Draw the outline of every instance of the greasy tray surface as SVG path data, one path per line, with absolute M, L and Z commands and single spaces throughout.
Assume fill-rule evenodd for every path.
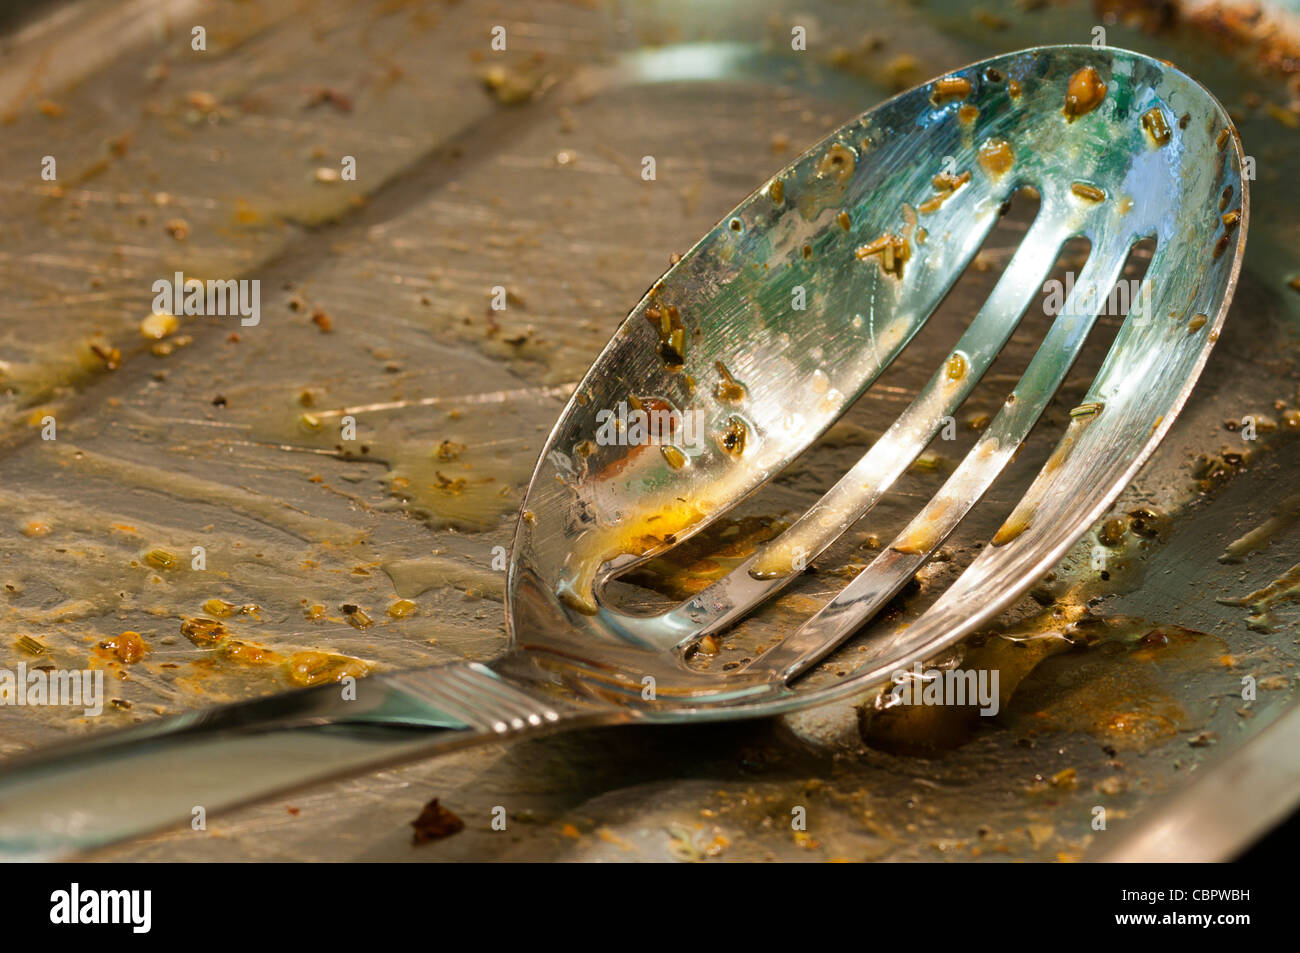
M 323 1 L 310 6 L 311 31 L 287 4 L 219 7 L 208 58 L 189 56 L 185 29 L 125 47 L 86 82 L 41 90 L 40 44 L 77 43 L 75 35 L 32 37 L 0 71 L 13 115 L 1 156 L 9 195 L 0 259 L 6 293 L 0 350 L 7 397 L 0 491 L 10 517 L 0 529 L 5 595 L 1 664 L 32 660 L 13 643 L 29 635 L 60 665 L 107 664 L 120 707 L 88 726 L 53 712 L 0 710 L 0 730 L 12 752 L 76 732 L 279 689 L 358 666 L 399 666 L 495 654 L 504 641 L 494 547 L 508 545 L 520 488 L 571 385 L 665 263 L 806 144 L 904 84 L 1007 48 L 1088 38 L 1090 10 L 1011 16 L 1001 31 L 928 8 L 835 10 L 802 58 L 760 53 L 789 35 L 789 16 L 697 25 L 667 7 L 619 32 L 614 14 L 546 3 L 513 15 L 506 86 L 483 92 L 488 12 L 470 5 L 375 12 Z M 1045 659 L 999 719 L 930 760 L 862 748 L 848 703 L 765 724 L 544 738 L 355 780 L 213 821 L 209 836 L 182 832 L 105 852 L 112 857 L 229 858 L 686 857 L 1071 858 L 1089 847 L 1091 807 L 1106 804 L 1112 827 L 1243 735 L 1257 711 L 1289 695 L 1294 631 L 1250 631 L 1246 609 L 1215 602 L 1263 587 L 1296 562 L 1296 544 L 1280 532 L 1262 552 L 1233 565 L 1216 561 L 1228 543 L 1273 514 L 1296 454 L 1283 428 L 1249 445 L 1222 423 L 1295 403 L 1286 207 L 1294 132 L 1260 108 L 1239 123 L 1248 150 L 1260 157 L 1252 250 L 1226 331 L 1187 410 L 1115 512 L 1146 506 L 1173 517 L 1157 542 L 1129 533 L 1131 567 L 1085 586 L 1115 636 L 1097 649 Z M 156 357 L 137 332 L 154 280 L 178 270 L 197 277 L 245 275 L 262 279 L 262 325 L 200 319 L 181 328 L 193 342 Z M 1112 26 L 1109 41 L 1187 64 L 1231 109 L 1250 91 L 1285 102 L 1267 78 L 1237 72 L 1186 34 L 1154 39 Z M 404 826 L 433 795 L 467 819 L 465 833 L 413 852 Z M 836 463 L 833 446 L 820 471 L 791 474 L 755 521 L 803 509 Z M 222 620 L 230 635 L 209 646 L 180 634 L 212 598 L 260 608 Z M 1206 471 L 1192 457 L 1225 449 L 1251 455 L 1244 472 L 1228 463 L 1210 502 L 1187 507 Z M 812 574 L 770 615 L 783 626 L 843 581 Z M 863 409 L 839 435 L 847 460 L 899 405 Z M 368 461 L 334 456 L 337 420 L 354 414 Z M 140 632 L 150 649 L 129 666 L 98 643 L 127 629 Z M 207 548 L 207 573 L 168 570 L 152 550 L 188 557 L 195 544 Z M 1029 632 L 1053 627 L 1029 599 L 1007 615 Z M 785 821 L 793 804 L 809 806 L 811 841 L 793 839 Z M 320 181 L 341 154 L 358 156 L 357 182 Z M 535 821 L 492 833 L 488 813 L 498 803 Z M 58 157 L 59 193 L 29 174 L 44 154 Z M 861 534 L 826 559 L 827 571 L 864 553 Z M 88 348 L 94 333 L 123 356 L 112 371 Z M 1254 707 L 1239 701 L 1245 674 L 1266 685 Z M 938 477 L 919 471 L 903 494 L 929 495 Z M 493 285 L 513 294 L 505 313 L 487 310 Z M 44 414 L 57 416 L 58 441 L 38 440 Z M 375 624 L 356 629 L 341 606 L 359 606 Z M 721 36 L 738 43 L 709 53 L 690 43 Z M 657 156 L 657 181 L 640 180 L 640 157 Z M 401 619 L 386 612 L 401 597 L 419 608 Z M 934 367 L 942 338 L 914 363 Z M 885 744 L 919 736 L 893 727 Z M 1093 537 L 1071 559 L 1086 566 Z

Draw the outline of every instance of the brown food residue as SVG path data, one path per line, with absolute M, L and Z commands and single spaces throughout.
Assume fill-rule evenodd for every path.
M 715 368 L 722 379 L 715 385 L 714 395 L 717 400 L 728 403 L 738 403 L 744 400 L 746 396 L 746 388 L 737 381 L 721 361 L 715 361 Z
M 962 77 L 956 76 L 948 76 L 936 81 L 932 90 L 931 101 L 936 105 L 955 99 L 964 99 L 971 94 L 972 86 L 970 81 Z
M 883 272 L 901 278 L 904 264 L 910 256 L 910 246 L 906 239 L 892 233 L 886 233 L 868 244 L 858 247 L 855 251 L 856 256 L 860 261 L 875 256 L 879 256 L 878 262 Z
M 1065 98 L 1063 112 L 1071 121 L 1094 110 L 1105 98 L 1107 87 L 1093 67 L 1084 67 L 1073 74 L 1069 81 Z
M 833 178 L 842 183 L 852 175 L 856 162 L 856 157 L 852 150 L 840 143 L 834 143 L 819 160 L 818 167 L 818 175 Z
M 137 631 L 124 631 L 120 635 L 107 638 L 99 643 L 98 647 L 102 653 L 107 653 L 126 664 L 133 664 L 143 658 L 149 647 Z
M 744 452 L 748 430 L 744 422 L 734 415 L 727 419 L 725 428 L 718 436 L 718 441 L 720 448 L 729 455 L 735 457 L 741 456 Z
M 919 212 L 928 214 L 935 211 L 962 186 L 970 180 L 969 170 L 955 176 L 946 172 L 941 173 L 933 177 L 931 183 L 936 192 L 935 196 L 925 202 L 921 203 L 917 208 Z
M 985 141 L 980 147 L 978 153 L 978 161 L 982 168 L 992 177 L 999 177 L 1007 172 L 1014 163 L 1014 154 L 1010 144 L 1003 138 L 992 138 Z
M 1159 107 L 1154 107 L 1142 115 L 1141 119 L 1142 125 L 1156 146 L 1161 147 L 1169 143 L 1171 136 L 1171 131 L 1168 125 L 1163 112 Z
M 683 366 L 685 355 L 685 330 L 677 307 L 670 305 L 654 305 L 646 308 L 644 313 L 647 320 L 659 335 L 658 355 L 668 370 L 678 370 Z
M 439 804 L 439 800 L 435 798 L 426 804 L 417 818 L 410 823 L 413 829 L 412 844 L 416 846 L 451 836 L 463 830 L 466 825 L 459 816 Z

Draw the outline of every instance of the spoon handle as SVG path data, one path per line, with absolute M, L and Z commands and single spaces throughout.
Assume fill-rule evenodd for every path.
M 209 815 L 317 783 L 519 735 L 608 722 L 610 713 L 577 708 L 502 678 L 485 665 L 455 661 L 445 665 L 330 684 L 180 715 L 14 758 L 0 768 L 0 858 L 42 860 L 59 858 L 142 834 L 185 825 L 205 837 Z

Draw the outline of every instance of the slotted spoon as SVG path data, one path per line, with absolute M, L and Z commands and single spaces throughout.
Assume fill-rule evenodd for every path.
M 1248 207 L 1240 143 L 1227 114 L 1206 90 L 1167 63 L 1115 49 L 1066 46 L 1027 50 L 978 63 L 898 96 L 838 129 L 747 198 L 654 285 L 617 332 L 574 393 L 546 444 L 523 502 L 506 587 L 510 649 L 491 665 L 464 663 L 366 678 L 348 690 L 327 686 L 179 717 L 15 760 L 0 775 L 0 845 L 12 855 L 53 856 L 191 819 L 299 785 L 502 737 L 570 726 L 756 717 L 865 693 L 969 634 L 1022 594 L 1099 518 L 1166 433 L 1208 357 L 1228 309 L 1244 249 Z M 725 577 L 667 613 L 637 616 L 605 603 L 601 593 L 608 578 L 679 544 L 750 494 L 810 445 L 905 348 L 973 257 L 1014 192 L 1027 185 L 1041 193 L 1040 210 L 1006 270 L 941 367 L 886 433 L 807 514 Z M 742 668 L 698 671 L 685 661 L 694 642 L 729 625 L 780 589 L 872 507 L 928 444 L 988 368 L 1049 276 L 1063 243 L 1081 235 L 1092 243 L 1086 263 L 1022 378 L 967 456 L 905 530 L 808 622 Z M 795 680 L 855 631 L 911 578 L 998 476 L 1066 376 L 1135 243 L 1156 239 L 1144 286 L 1054 452 L 1001 529 L 937 602 L 906 629 L 868 639 L 845 678 L 809 691 Z M 660 442 L 646 442 L 637 413 L 661 421 Z

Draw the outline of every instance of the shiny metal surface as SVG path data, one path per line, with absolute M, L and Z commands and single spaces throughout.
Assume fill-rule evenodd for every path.
M 952 74 L 970 84 L 971 95 L 939 102 L 933 83 L 916 88 L 839 130 L 778 175 L 783 202 L 773 202 L 771 185 L 748 198 L 654 286 L 580 384 L 541 456 L 517 534 L 510 583 L 512 633 L 526 652 L 554 656 L 562 678 L 597 680 L 655 719 L 694 718 L 705 708 L 724 714 L 768 712 L 853 695 L 953 643 L 1026 590 L 1104 510 L 1169 428 L 1218 337 L 1240 266 L 1248 211 L 1240 172 L 1241 152 L 1227 114 L 1202 87 L 1156 60 L 1120 51 L 1058 46 L 999 57 Z M 664 616 L 639 618 L 597 602 L 603 561 L 623 570 L 696 533 L 785 464 L 867 387 L 964 268 L 1004 201 L 1023 184 L 1042 194 L 1040 213 L 1002 278 L 955 348 L 967 370 L 956 382 L 942 369 L 857 465 L 791 529 L 720 581 Z M 1080 234 L 1092 241 L 1086 274 L 991 429 L 913 526 L 927 528 L 923 545 L 906 547 L 910 528 L 802 631 L 733 675 L 687 671 L 680 652 L 693 638 L 734 620 L 797 575 L 791 555 L 812 559 L 864 514 L 933 437 L 1006 341 L 1068 238 Z M 1158 241 L 1143 295 L 1132 309 L 1084 403 L 1097 412 L 1078 416 L 1007 526 L 1022 524 L 1003 544 L 988 547 L 933 607 L 902 633 L 873 641 L 856 672 L 836 685 L 800 694 L 785 683 L 854 630 L 909 578 L 896 556 L 898 547 L 919 549 L 909 569 L 918 568 L 995 477 L 1061 381 L 1134 243 L 1150 235 Z M 598 447 L 584 458 L 601 412 L 632 392 L 703 412 L 714 434 L 737 412 L 701 384 L 719 362 L 751 389 L 740 410 L 749 436 L 740 461 L 710 443 L 677 471 L 661 455 Z M 896 281 L 853 252 L 882 234 L 901 233 L 945 166 L 972 175 L 933 215 L 917 218 L 930 232 Z M 646 310 L 678 302 L 692 333 L 682 369 L 664 371 Z M 1100 107 L 1073 120 L 1063 114 L 1066 87 L 1075 73 L 1094 67 L 1108 86 Z M 1017 161 L 1006 175 L 989 175 L 976 158 L 983 143 L 1006 138 Z M 640 550 L 619 549 L 619 535 L 657 520 L 667 527 Z M 839 150 L 852 151 L 855 172 L 846 186 L 826 183 L 826 170 Z M 1154 108 L 1163 114 L 1172 138 L 1160 146 L 1145 128 L 1142 117 Z M 790 290 L 808 287 L 809 311 L 789 310 Z M 654 677 L 659 697 L 649 705 L 638 700 L 645 676 Z M 1102 203 L 1080 197 L 1078 184 L 1104 190 Z M 958 115 L 963 103 L 980 109 L 970 124 Z M 823 395 L 812 390 L 819 373 L 827 381 Z M 692 512 L 680 518 L 678 500 L 690 501 Z M 827 349 L 829 340 L 860 344 Z
M 1123 841 L 1089 858 L 1102 862 L 1135 863 L 1215 863 L 1233 860 L 1241 851 L 1241 845 L 1253 843 L 1292 812 L 1300 785 L 1300 764 L 1294 756 L 1300 745 L 1300 713 L 1294 707 L 1277 713 L 1252 739 L 1202 774 L 1160 808 L 1136 819 Z
M 1154 60 L 1120 51 L 1062 46 L 1014 54 L 961 70 L 981 111 L 971 124 L 958 117 L 959 101 L 933 104 L 930 84 L 897 98 L 838 131 L 783 172 L 779 202 L 770 185 L 750 197 L 681 260 L 637 307 L 576 391 L 547 444 L 525 500 L 506 594 L 514 648 L 496 667 L 510 678 L 535 683 L 523 692 L 481 678 L 414 673 L 358 682 L 359 707 L 309 716 L 308 724 L 450 724 L 457 744 L 558 723 L 570 712 L 585 724 L 743 717 L 784 711 L 863 692 L 897 669 L 954 643 L 1025 590 L 1104 510 L 1167 430 L 1196 378 L 1223 321 L 1244 246 L 1247 215 L 1237 140 L 1220 106 L 1193 81 Z M 908 531 L 787 644 L 734 673 L 704 674 L 687 668 L 682 652 L 690 637 L 728 623 L 791 579 L 787 571 L 755 579 L 750 566 L 792 549 L 788 538 L 664 618 L 637 618 L 600 603 L 601 566 L 614 560 L 622 571 L 697 532 L 785 465 L 862 392 L 916 332 L 978 247 L 1006 198 L 1022 184 L 1037 187 L 1043 203 L 1029 237 L 960 344 L 969 375 L 954 381 L 944 370 L 820 507 L 790 531 L 809 559 L 850 526 L 923 448 L 1006 340 L 1066 238 L 1083 234 L 1093 242 L 1087 268 L 1105 287 L 1138 239 L 1156 236 L 1147 307 L 1133 309 L 1087 399 L 1096 412 L 1080 416 L 1012 521 L 1024 530 L 987 549 L 933 608 L 903 633 L 877 640 L 855 671 L 836 685 L 804 691 L 786 682 L 858 626 L 929 554 L 989 483 L 1054 391 L 1087 331 L 1091 312 L 1072 301 L 988 434 L 1000 442 L 974 449 L 915 526 L 931 528 L 918 552 L 898 553 L 916 533 Z M 740 419 L 746 434 L 739 460 L 715 442 L 691 449 L 689 466 L 676 471 L 662 454 L 579 446 L 593 439 L 598 414 L 629 394 L 703 412 L 711 434 Z M 945 155 L 973 175 L 921 222 L 929 233 L 896 278 L 855 250 L 912 224 L 902 206 L 926 203 Z M 1067 123 L 1060 107 L 1068 77 L 1087 65 L 1099 69 L 1109 92 L 1099 109 Z M 686 352 L 667 362 L 646 310 L 674 303 L 684 321 Z M 982 176 L 974 159 L 980 144 L 995 135 L 1015 141 L 1016 167 L 1005 177 Z M 46 796 L 50 765 L 69 766 L 54 755 L 6 772 L 5 784 L 29 783 L 34 804 Z M 9 845 L 27 851 L 40 841 L 7 803 L 1 819 Z M 746 387 L 738 408 L 712 396 L 716 361 Z M 1173 136 L 1165 146 L 1151 143 L 1139 117 L 1152 108 L 1166 109 Z M 643 545 L 659 528 L 627 540 L 627 527 L 651 517 L 681 520 L 652 546 Z M 176 819 L 179 801 L 139 814 L 135 831 Z M 39 821 L 74 845 L 84 830 L 47 811 Z M 1229 185 L 1241 218 L 1235 233 L 1221 224 L 1219 198 Z M 374 717 L 375 688 L 416 713 Z M 277 778 L 245 784 L 231 803 L 283 788 Z M 212 718 L 217 740 L 229 731 L 238 706 Z M 785 306 L 800 286 L 810 307 L 796 316 Z M 1071 189 L 1079 181 L 1106 192 L 1098 204 Z M 691 503 L 686 517 L 670 516 L 679 497 Z M 852 174 L 841 176 L 844 151 L 853 153 Z M 403 752 L 439 750 L 426 738 Z M 156 725 L 154 739 L 183 726 Z M 1020 97 L 1010 97 L 1008 79 L 1022 85 Z

